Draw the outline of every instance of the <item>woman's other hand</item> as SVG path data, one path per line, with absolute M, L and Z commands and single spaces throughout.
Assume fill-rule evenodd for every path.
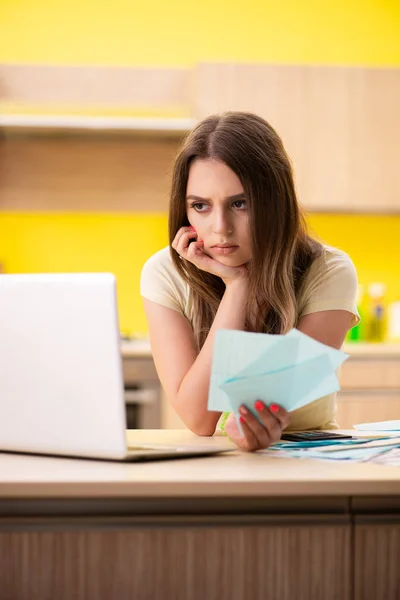
M 234 412 L 228 418 L 225 427 L 225 431 L 232 441 L 242 450 L 250 452 L 267 448 L 272 444 L 280 440 L 282 432 L 290 424 L 290 415 L 286 410 L 279 406 L 274 404 L 268 408 L 262 401 L 256 400 L 254 407 L 259 417 L 258 419 L 248 408 L 243 405 L 239 408 L 241 426 L 243 430 L 243 437 L 238 428 Z

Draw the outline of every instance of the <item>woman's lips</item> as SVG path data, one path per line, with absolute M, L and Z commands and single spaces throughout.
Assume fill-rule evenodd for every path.
M 233 253 L 237 251 L 239 247 L 234 245 L 232 246 L 212 246 L 211 249 L 212 252 L 221 255 L 228 255 Z

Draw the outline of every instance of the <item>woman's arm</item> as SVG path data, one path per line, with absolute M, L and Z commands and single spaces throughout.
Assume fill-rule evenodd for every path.
M 353 317 L 352 313 L 345 310 L 329 310 L 308 314 L 300 317 L 297 327 L 298 330 L 322 343 L 337 349 L 341 348 L 348 330 L 350 329 Z
M 245 307 L 248 290 L 248 281 L 246 276 L 226 282 L 226 289 L 218 309 L 212 326 L 200 353 L 197 355 L 190 323 L 184 316 L 173 310 L 146 299 L 144 303 L 149 330 L 152 351 L 159 378 L 169 400 L 186 426 L 198 435 L 212 435 L 221 413 L 208 411 L 207 406 L 215 332 L 219 329 L 228 329 L 243 330 L 245 321 Z

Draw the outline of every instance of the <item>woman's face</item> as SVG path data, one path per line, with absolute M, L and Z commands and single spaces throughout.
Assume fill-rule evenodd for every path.
M 226 164 L 214 159 L 197 159 L 190 165 L 186 196 L 186 209 L 189 222 L 194 228 L 198 235 L 197 240 L 204 240 L 204 252 L 219 262 L 232 267 L 243 265 L 251 259 L 251 245 L 247 204 L 242 185 L 238 177 Z

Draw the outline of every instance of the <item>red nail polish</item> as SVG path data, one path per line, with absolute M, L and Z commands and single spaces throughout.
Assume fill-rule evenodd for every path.
M 257 411 L 261 411 L 264 409 L 264 405 L 263 402 L 262 402 L 258 400 L 259 401 L 256 401 L 254 405 Z
M 240 421 L 241 423 L 245 423 L 245 418 L 242 416 L 240 416 Z
M 271 412 L 275 413 L 279 411 L 279 406 L 275 404 L 272 404 L 270 407 Z

